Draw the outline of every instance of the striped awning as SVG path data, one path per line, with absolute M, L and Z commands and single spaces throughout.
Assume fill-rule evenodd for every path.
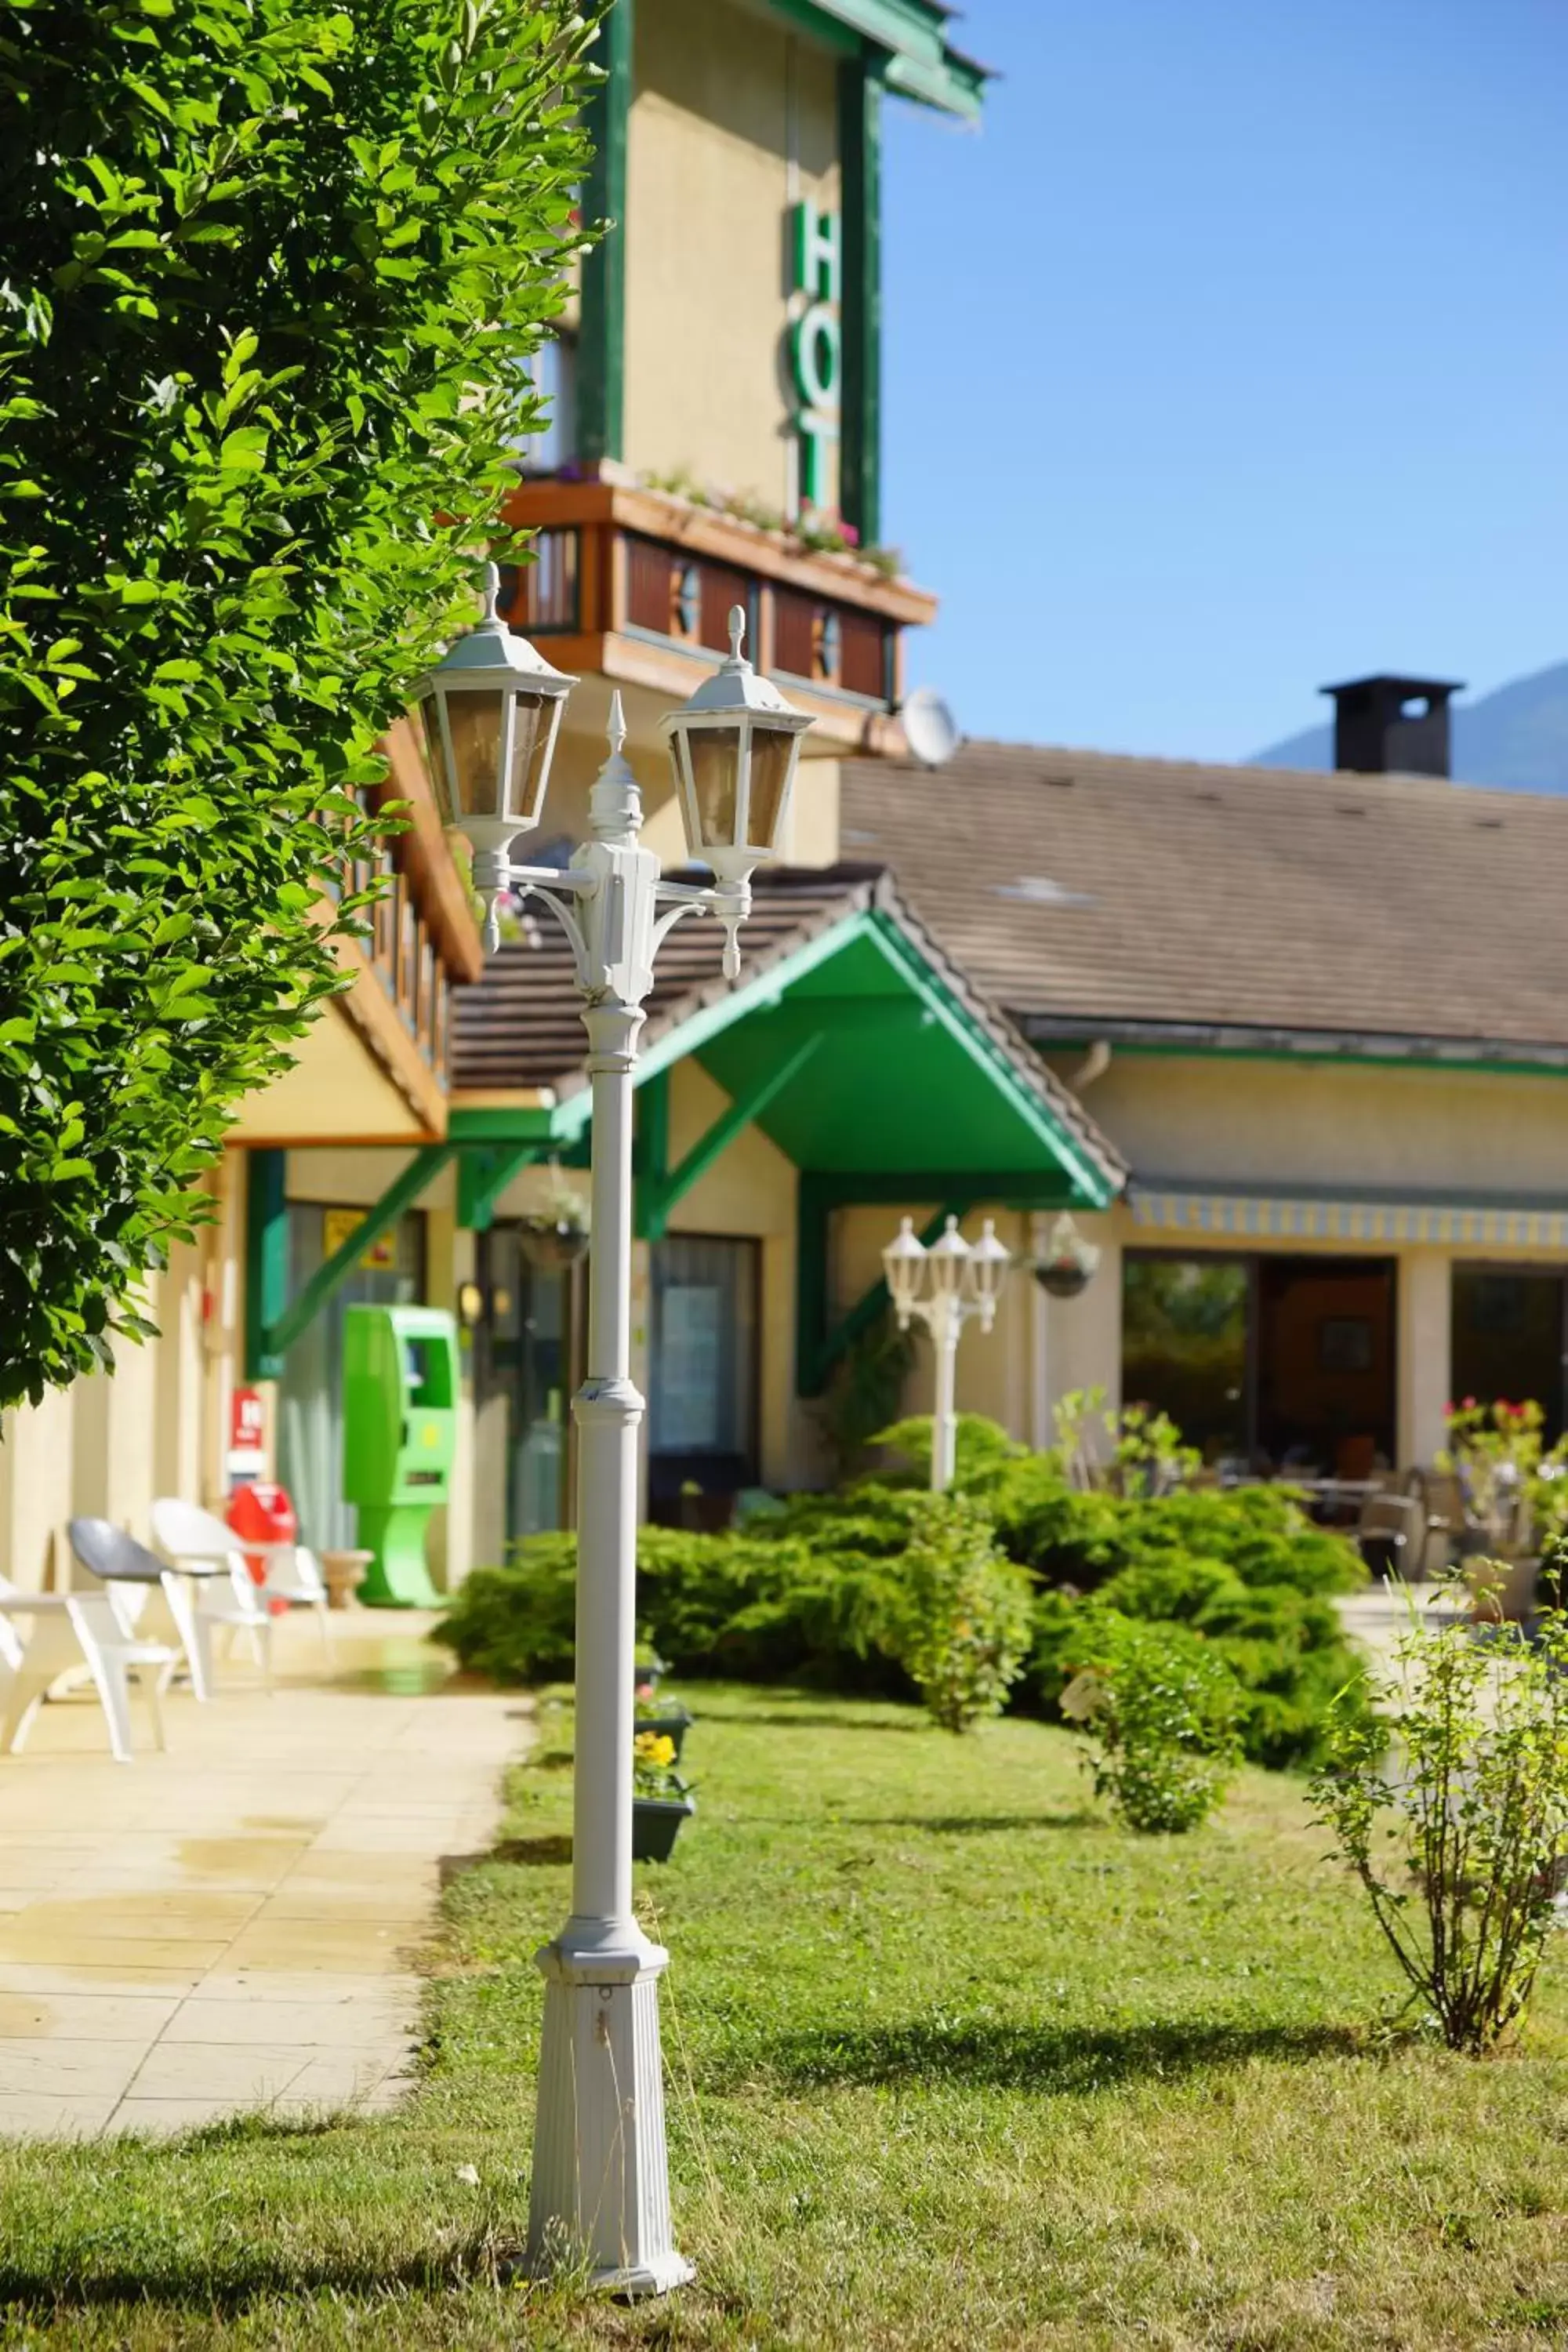
M 1280 1197 L 1135 1185 L 1129 1195 L 1134 1222 L 1140 1228 L 1263 1241 L 1294 1240 L 1356 1244 L 1429 1244 L 1477 1249 L 1543 1249 L 1568 1252 L 1568 1204 L 1429 1202 L 1341 1197 Z

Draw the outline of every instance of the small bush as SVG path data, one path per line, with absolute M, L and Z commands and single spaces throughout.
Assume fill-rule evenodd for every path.
M 1368 1678 L 1389 1719 L 1337 1706 L 1330 1714 L 1330 1758 L 1313 1783 L 1321 1818 L 1367 1893 L 1375 1916 L 1425 2014 L 1451 2049 L 1476 2054 L 1497 2042 L 1524 2013 L 1568 1885 L 1568 1616 L 1543 1610 L 1533 1646 L 1514 1625 L 1501 1625 L 1482 1640 L 1465 1619 L 1412 1623 L 1397 1647 L 1397 1672 L 1388 1679 Z
M 990 1520 L 977 1505 L 962 1496 L 930 1496 L 915 1524 L 880 1635 L 882 1644 L 904 1666 L 934 1719 L 950 1732 L 963 1732 L 1002 1709 L 1027 1654 L 1032 1622 L 1032 1596 L 1027 1579 L 996 1547 Z
M 1240 1751 L 1236 1729 L 1244 1695 L 1227 1664 L 1202 1637 L 1177 1624 L 1137 1622 L 1103 1606 L 1079 1612 L 1073 1678 L 1064 1696 L 1065 1712 L 1080 1722 L 1094 1749 L 1089 1761 L 1095 1790 L 1131 1828 L 1142 1832 L 1183 1833 L 1199 1825 L 1217 1805 Z

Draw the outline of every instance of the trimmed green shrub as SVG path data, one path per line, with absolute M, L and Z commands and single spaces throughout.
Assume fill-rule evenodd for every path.
M 1061 1591 L 1042 1592 L 1037 1601 L 1035 1639 L 1020 1693 L 1023 1702 L 1053 1719 L 1059 1715 L 1059 1696 L 1083 1637 L 1080 1629 L 1095 1610 L 1109 1610 L 1135 1622 L 1185 1628 L 1198 1634 L 1232 1672 L 1243 1694 L 1237 1728 L 1247 1760 L 1278 1769 L 1316 1765 L 1323 1751 L 1326 1719 L 1337 1694 L 1358 1682 L 1360 1664 L 1331 1601 L 1284 1586 L 1252 1588 L 1222 1561 L 1155 1555 L 1106 1580 L 1089 1603 Z
M 1068 1710 L 1090 1742 L 1089 1764 L 1096 1790 L 1133 1830 L 1178 1834 L 1198 1826 L 1218 1803 L 1241 1752 L 1237 1728 L 1242 1703 L 1240 1685 L 1214 1646 L 1184 1626 L 1141 1622 L 1099 1603 L 1077 1612 Z
M 991 1521 L 980 1506 L 962 1496 L 928 1496 L 916 1519 L 878 1640 L 903 1665 L 937 1724 L 957 1734 L 1000 1712 L 1026 1657 L 1032 1627 L 1032 1594 L 1027 1578 L 996 1546 Z
M 1330 1596 L 1364 1579 L 1350 1546 L 1310 1525 L 1289 1496 L 1268 1488 L 1129 1499 L 1071 1489 L 1052 1456 L 1021 1456 L 995 1425 L 969 1416 L 969 1503 L 983 1509 L 1001 1549 L 1037 1583 L 1032 1633 L 1009 1703 L 1054 1718 L 1085 1591 L 1127 1620 L 1186 1628 L 1202 1635 L 1243 1686 L 1238 1734 L 1248 1759 L 1272 1767 L 1310 1766 L 1321 1759 L 1327 1709 L 1358 1671 Z M 827 1495 L 796 1495 L 776 1515 L 726 1535 L 646 1528 L 638 1536 L 639 1620 L 660 1654 L 684 1676 L 797 1679 L 846 1689 L 909 1695 L 907 1633 L 898 1631 L 914 1546 L 936 1503 L 921 1486 L 878 1477 Z M 455 1601 L 440 1634 L 466 1664 L 508 1682 L 561 1680 L 572 1672 L 575 1538 L 551 1535 L 520 1544 L 508 1568 L 475 1571 Z M 900 1444 L 929 1421 L 887 1433 Z
M 956 1416 L 953 1491 L 984 1490 L 1004 1465 L 1026 1458 L 1026 1450 L 994 1422 L 982 1415 L 963 1412 Z M 881 1475 L 886 1483 L 919 1485 L 929 1489 L 932 1447 L 932 1422 L 930 1414 L 908 1417 L 880 1430 L 866 1443 L 900 1459 L 905 1466 Z
M 661 1658 L 680 1676 L 820 1681 L 838 1687 L 908 1693 L 907 1679 L 874 1648 L 889 1601 L 887 1580 L 872 1559 L 837 1559 L 775 1537 L 695 1533 L 647 1526 L 638 1533 L 638 1621 Z M 508 1565 L 477 1570 L 466 1580 L 435 1633 L 466 1666 L 504 1684 L 534 1684 L 570 1678 L 574 1658 L 575 1537 L 563 1534 L 533 1537 L 516 1544 Z

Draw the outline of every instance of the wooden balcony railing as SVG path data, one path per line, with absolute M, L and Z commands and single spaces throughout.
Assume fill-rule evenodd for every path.
M 547 478 L 521 483 L 507 502 L 507 520 L 534 531 L 534 562 L 512 568 L 503 583 L 503 610 L 515 627 L 547 643 L 557 666 L 685 697 L 727 646 L 727 611 L 738 602 L 748 613 L 748 646 L 760 667 L 787 682 L 792 697 L 816 718 L 817 740 L 848 748 L 895 752 L 905 749 L 896 714 L 902 692 L 902 631 L 934 617 L 935 600 L 903 579 L 889 578 L 855 556 L 808 551 L 735 516 L 634 483 L 605 466 L 594 479 Z

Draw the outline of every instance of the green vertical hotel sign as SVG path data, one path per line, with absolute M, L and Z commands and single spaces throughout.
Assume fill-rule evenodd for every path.
M 800 507 L 823 510 L 828 505 L 828 448 L 839 439 L 843 371 L 841 312 L 842 285 L 842 234 L 839 215 L 806 200 L 796 205 L 794 216 L 792 294 L 805 299 L 787 333 L 790 377 L 795 403 L 793 418 L 797 448 L 797 489 Z

